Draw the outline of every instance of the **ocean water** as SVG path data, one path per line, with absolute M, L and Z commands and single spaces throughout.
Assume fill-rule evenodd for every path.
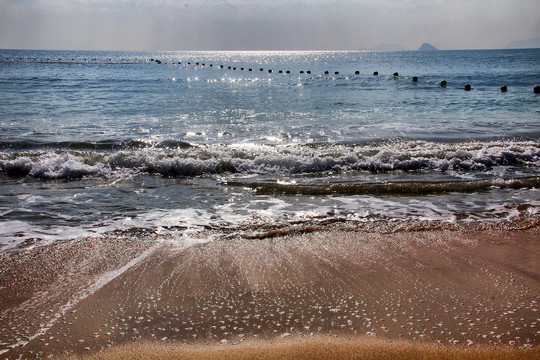
M 265 236 L 291 227 L 298 231 L 328 224 L 350 225 L 425 222 L 441 223 L 494 222 L 540 218 L 540 95 L 533 94 L 533 87 L 540 84 L 540 49 L 514 50 L 415 52 L 112 52 L 0 50 L 0 251 L 31 242 L 42 244 L 81 237 L 123 232 L 147 232 L 184 238 L 211 231 L 214 236 Z M 505 94 L 499 90 L 503 84 L 509 87 Z M 446 89 L 439 85 L 442 80 L 448 81 Z M 462 89 L 467 82 L 473 90 Z

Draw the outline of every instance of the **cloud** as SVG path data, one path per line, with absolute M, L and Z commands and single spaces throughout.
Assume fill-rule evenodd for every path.
M 274 49 L 358 49 L 371 47 L 381 42 L 399 43 L 410 48 L 417 48 L 424 40 L 441 48 L 470 48 L 503 47 L 508 41 L 540 35 L 540 2 L 536 0 L 402 0 L 381 0 L 377 1 L 357 0 L 257 0 L 16 0 L 0 0 L 0 47 L 27 48 L 42 48 L 164 50 L 215 50 L 240 49 L 251 50 Z

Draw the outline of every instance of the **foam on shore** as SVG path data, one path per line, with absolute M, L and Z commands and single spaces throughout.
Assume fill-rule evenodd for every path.
M 262 345 L 284 338 L 336 337 L 340 339 L 373 337 L 385 344 L 399 340 L 407 343 L 464 347 L 493 346 L 504 353 L 506 347 L 525 350 L 540 345 L 540 321 L 538 313 L 540 268 L 537 257 L 540 246 L 540 228 L 533 227 L 523 230 L 452 231 L 448 230 L 381 232 L 324 231 L 260 239 L 229 239 L 196 244 L 178 239 L 145 239 L 143 235 L 85 239 L 22 251 L 0 254 L 0 285 L 4 290 L 0 296 L 1 349 L 7 358 L 43 358 L 67 353 L 92 354 L 121 344 L 156 342 L 164 343 L 231 344 L 259 339 Z M 81 293 L 88 294 L 66 311 L 61 312 L 62 306 Z

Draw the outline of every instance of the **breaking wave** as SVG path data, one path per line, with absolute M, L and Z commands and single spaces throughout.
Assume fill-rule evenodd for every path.
M 364 171 L 373 173 L 386 172 L 484 172 L 499 166 L 526 169 L 527 174 L 537 176 L 540 168 L 540 142 L 528 140 L 444 143 L 404 140 L 387 141 L 353 145 L 331 143 L 274 145 L 252 144 L 218 145 L 194 145 L 176 142 L 149 144 L 142 141 L 132 141 L 119 144 L 112 143 L 94 144 L 75 143 L 40 146 L 33 144 L 23 144 L 7 147 L 0 153 L 0 174 L 17 177 L 32 177 L 46 179 L 77 179 L 85 177 L 95 177 L 112 178 L 148 174 L 170 177 L 191 177 L 203 175 L 233 173 L 263 175 L 295 175 L 325 173 L 340 173 Z

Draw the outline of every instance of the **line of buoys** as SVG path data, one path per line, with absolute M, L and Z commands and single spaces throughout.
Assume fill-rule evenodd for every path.
M 52 61 L 49 57 L 45 61 L 37 59 L 29 59 L 33 62 L 44 63 Z M 158 59 L 151 58 L 149 62 L 153 62 L 157 64 L 167 64 Z M 540 94 L 540 85 L 536 85 L 533 89 L 533 94 Z M 504 85 L 500 87 L 500 92 L 504 93 L 508 91 L 508 85 Z M 466 83 L 463 88 L 466 91 L 470 91 L 473 89 L 470 84 Z M 447 84 L 446 80 L 442 80 L 439 84 L 441 87 L 446 88 Z M 57 59 L 51 59 L 55 63 L 62 63 L 62 57 Z M 301 69 L 300 74 L 310 74 L 313 73 L 309 70 L 305 71 Z M 196 62 L 195 65 L 200 66 L 206 66 L 206 63 Z M 399 73 L 394 71 L 393 76 L 395 78 L 399 78 Z M 414 82 L 418 82 L 418 77 L 413 75 L 412 80 Z M 379 75 L 379 71 L 374 71 L 373 73 L 374 77 Z M 238 68 L 229 66 L 227 68 L 230 70 L 235 70 Z M 360 71 L 357 70 L 353 73 L 356 75 L 360 75 Z M 225 66 L 222 64 L 218 67 L 224 70 Z M 335 71 L 334 74 L 339 76 L 340 72 L 339 71 Z M 291 74 L 290 69 L 284 72 L 287 74 Z M 112 58 L 107 59 L 111 65 L 112 63 Z M 176 64 L 181 65 L 183 63 L 179 60 Z M 98 61 L 98 58 L 94 58 L 90 61 Z M 325 71 L 324 74 L 329 75 L 330 71 Z M 214 67 L 214 64 L 209 64 L 208 67 Z M 273 72 L 270 68 L 267 73 L 271 73 Z M 85 62 L 89 61 L 86 57 L 83 61 Z M 76 59 L 72 57 L 71 61 L 76 61 Z M 253 71 L 253 69 L 249 67 L 248 71 Z M 5 59 L 9 61 L 14 59 L 7 58 Z M 240 70 L 245 71 L 246 69 L 242 67 Z M 187 62 L 187 65 L 191 65 L 191 62 Z M 265 69 L 260 68 L 261 73 Z M 279 70 L 279 73 L 283 73 L 283 70 Z M 19 58 L 20 61 L 24 60 L 23 58 Z M 126 61 L 126 59 L 121 59 L 121 61 Z M 136 62 L 140 59 L 135 59 Z M 69 62 L 69 59 L 65 60 Z M 119 64 L 125 64 L 124 62 Z M 175 64 L 173 61 L 172 64 Z
M 471 85 L 468 83 L 462 88 L 466 91 L 471 91 L 472 89 Z M 540 86 L 538 85 L 534 87 L 533 92 L 536 94 L 540 94 Z M 446 88 L 447 86 L 447 80 L 442 80 L 439 84 L 441 87 Z M 507 84 L 500 87 L 500 92 L 507 92 L 508 90 Z M 305 71 L 301 69 L 300 74 L 310 74 L 313 73 L 309 70 Z M 161 60 L 153 59 L 149 60 L 158 64 L 162 64 Z M 285 72 L 287 74 L 291 74 L 290 70 L 285 71 L 279 70 L 280 75 Z M 413 76 L 412 79 L 413 82 L 418 82 L 418 76 Z M 394 71 L 393 76 L 395 78 L 399 78 L 399 73 Z M 379 71 L 374 71 L 373 73 L 374 77 L 379 75 Z M 198 65 L 205 66 L 205 63 L 196 62 L 195 64 Z M 360 75 L 360 71 L 357 70 L 353 73 L 356 75 Z M 228 66 L 228 69 L 236 70 L 236 67 Z M 329 75 L 330 71 L 324 71 L 324 75 Z M 339 76 L 340 72 L 339 71 L 335 71 L 334 74 Z M 272 73 L 272 69 L 268 69 L 268 73 Z M 246 69 L 242 67 L 239 69 L 243 71 Z M 249 67 L 248 71 L 253 71 L 253 69 Z M 223 69 L 225 65 L 218 66 Z M 259 69 L 261 72 L 265 69 L 261 68 Z M 209 64 L 210 67 L 213 67 L 213 64 Z M 191 65 L 191 61 L 186 64 Z M 181 64 L 181 61 L 178 61 L 178 64 Z M 110 58 L 109 61 L 113 61 Z M 93 59 L 96 61 L 98 59 Z

